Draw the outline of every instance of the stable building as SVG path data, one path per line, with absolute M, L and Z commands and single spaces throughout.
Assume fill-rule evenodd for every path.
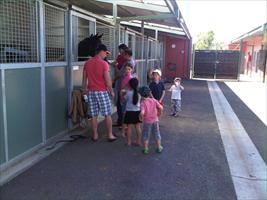
M 246 33 L 245 33 L 234 40 L 227 46 L 231 50 L 240 50 L 240 58 L 239 71 L 240 77 L 246 80 L 258 81 L 265 82 L 267 74 L 266 70 L 267 48 L 267 22 L 266 24 L 261 25 Z
M 112 53 L 107 59 L 111 62 L 116 58 L 118 45 L 124 43 L 132 49 L 134 58 L 137 62 L 137 74 L 142 86 L 147 83 L 147 73 L 150 68 L 161 68 L 165 79 L 172 79 L 177 76 L 184 78 L 189 77 L 191 44 L 191 37 L 180 11 L 175 1 L 168 0 L 156 1 L 134 0 L 120 1 L 102 0 L 3 0 L 0 3 L 0 139 L 0 170 L 1 176 L 0 185 L 17 174 L 24 168 L 36 162 L 41 157 L 36 154 L 46 146 L 65 136 L 77 126 L 68 119 L 67 115 L 73 89 L 81 87 L 84 60 L 90 58 L 79 53 L 79 43 L 92 34 L 104 35 L 100 38 Z M 31 162 L 24 162 L 28 157 L 32 157 Z M 112 77 L 115 72 L 111 71 Z

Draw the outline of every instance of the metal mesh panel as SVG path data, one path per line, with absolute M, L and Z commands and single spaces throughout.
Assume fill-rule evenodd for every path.
M 99 34 L 103 34 L 102 38 L 101 39 L 102 43 L 106 45 L 108 50 L 111 52 L 111 55 L 108 56 L 108 59 L 112 60 L 115 59 L 115 41 L 115 28 L 113 27 L 108 26 L 101 23 L 97 23 L 96 26 L 96 32 Z
M 142 37 L 138 35 L 136 35 L 136 41 L 135 48 L 136 46 L 135 51 L 135 59 L 142 59 Z
M 148 58 L 151 59 L 155 59 L 156 57 L 156 46 L 157 42 L 156 41 L 148 40 Z
M 142 60 L 144 61 L 137 61 L 136 66 L 137 71 L 136 69 L 137 76 L 139 80 L 139 86 L 141 86 L 146 85 L 147 81 L 146 65 L 146 61 Z
M 46 61 L 48 62 L 57 61 L 61 61 L 65 60 L 65 42 L 64 27 L 65 21 L 64 16 L 65 18 L 65 12 L 56 8 L 52 7 L 48 5 L 45 5 L 45 23 L 46 53 Z
M 127 33 L 126 37 L 126 41 L 125 42 L 128 47 L 128 48 L 132 49 L 133 53 L 133 56 L 135 56 L 135 35 L 128 33 Z
M 91 36 L 90 35 L 90 29 L 89 20 L 78 17 L 78 42 L 79 42 L 87 37 Z
M 161 59 L 159 58 L 163 57 L 162 51 L 163 47 L 162 46 L 162 42 L 158 42 L 157 45 L 157 50 L 156 54 L 157 58 Z
M 159 42 L 158 45 L 157 55 L 159 60 L 159 66 L 162 67 L 165 65 L 163 63 L 164 59 L 163 44 L 163 42 Z
M 152 41 L 150 40 L 149 39 L 147 44 L 148 44 L 147 48 L 148 46 L 147 51 L 148 49 L 148 59 L 151 59 L 152 57 Z
M 16 0 L 18 1 L 10 0 L 1 0 L 0 3 L 0 63 L 8 63 L 31 62 L 38 62 L 37 53 L 37 20 L 36 22 L 37 15 L 36 0 Z
M 156 50 L 157 42 L 156 41 L 152 41 L 152 46 L 151 53 L 151 57 L 152 59 L 156 59 L 156 52 L 157 48 Z
M 121 28 L 120 31 L 120 44 L 125 43 L 125 32 L 124 28 Z

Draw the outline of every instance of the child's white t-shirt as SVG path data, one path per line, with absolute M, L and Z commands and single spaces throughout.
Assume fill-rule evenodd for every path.
M 182 90 L 180 84 L 179 86 L 173 85 L 172 85 L 170 89 L 171 93 L 172 91 L 171 95 L 171 99 L 176 99 L 181 100 L 181 92 Z
M 140 102 L 141 98 L 139 94 L 138 96 L 138 101 L 136 105 L 134 105 L 132 101 L 133 101 L 133 92 L 134 94 L 133 90 L 128 90 L 126 96 L 127 103 L 126 104 L 126 111 L 140 111 Z

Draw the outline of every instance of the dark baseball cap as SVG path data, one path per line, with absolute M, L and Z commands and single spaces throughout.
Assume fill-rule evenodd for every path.
M 110 54 L 110 53 L 107 48 L 104 44 L 101 44 L 97 46 L 96 50 L 97 52 L 104 51 L 108 54 Z
M 127 50 L 126 49 L 128 48 L 126 44 L 123 43 L 119 45 L 118 48 L 119 49 Z
M 150 95 L 151 90 L 150 89 L 148 86 L 144 86 L 140 88 L 139 91 L 140 95 L 143 97 L 149 97 Z

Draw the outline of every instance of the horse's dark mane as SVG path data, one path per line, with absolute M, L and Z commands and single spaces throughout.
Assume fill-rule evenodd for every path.
M 96 47 L 100 44 L 102 44 L 101 39 L 100 39 L 103 35 L 104 34 L 98 35 L 98 33 L 95 35 L 91 34 L 90 37 L 88 37 L 79 42 L 78 47 L 78 53 L 79 61 L 83 61 L 87 60 L 90 55 L 92 57 L 95 56 L 96 51 Z

